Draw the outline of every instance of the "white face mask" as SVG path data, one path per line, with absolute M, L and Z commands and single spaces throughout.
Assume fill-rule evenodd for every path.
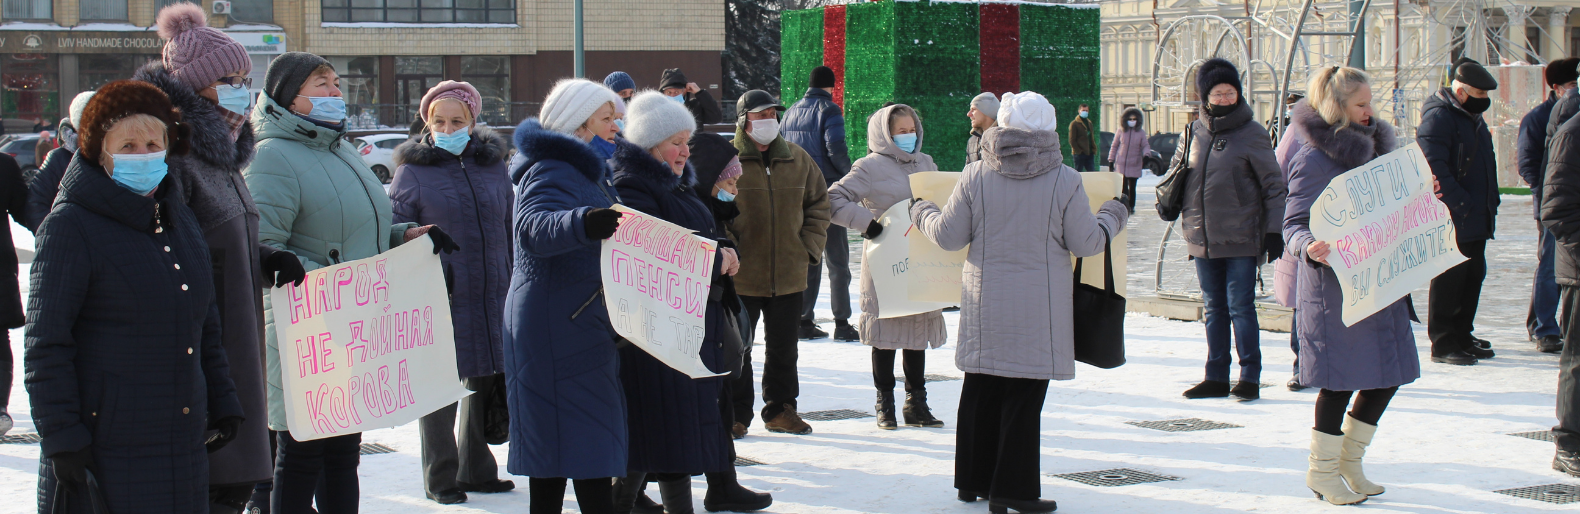
M 767 145 L 774 141 L 778 136 L 779 128 L 778 119 L 771 119 L 756 120 L 750 121 L 751 128 L 749 134 L 752 139 L 759 144 Z
M 1137 123 L 1136 120 L 1127 120 L 1127 125 L 1131 127 L 1135 127 Z

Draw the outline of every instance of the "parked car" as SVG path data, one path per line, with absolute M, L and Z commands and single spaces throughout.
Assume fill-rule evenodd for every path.
M 393 167 L 393 152 L 394 148 L 407 140 L 408 136 L 405 132 L 396 133 L 388 133 L 370 134 L 355 138 L 353 142 L 364 161 L 384 184 L 389 184 L 392 179 Z
M 41 140 L 39 134 L 16 134 L 6 136 L 0 143 L 0 151 L 13 157 L 21 169 L 25 181 L 30 181 L 33 176 L 37 174 L 39 164 L 36 160 L 35 148 Z
M 1166 172 L 1179 143 L 1179 133 L 1158 133 L 1149 137 L 1149 144 L 1153 151 L 1146 160 L 1146 167 L 1151 170 L 1153 174 L 1161 176 Z
M 1109 157 L 1111 149 L 1115 136 L 1113 132 L 1100 131 L 1101 147 L 1098 156 L 1100 161 L 1098 166 L 1112 168 L 1113 162 Z

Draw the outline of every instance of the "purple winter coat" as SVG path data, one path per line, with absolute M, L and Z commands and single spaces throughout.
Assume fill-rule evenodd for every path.
M 451 288 L 451 304 L 459 378 L 479 377 L 504 373 L 502 331 L 505 299 L 511 274 L 513 240 L 512 223 L 513 188 L 503 159 L 506 153 L 504 139 L 486 127 L 473 126 L 471 140 L 459 156 L 434 146 L 430 134 L 399 145 L 394 151 L 397 167 L 391 183 L 390 195 L 395 223 L 411 222 L 439 226 L 459 244 L 461 250 L 441 256 L 446 283 Z
M 1315 239 L 1308 226 L 1313 205 L 1335 177 L 1393 150 L 1397 143 L 1393 127 L 1374 117 L 1371 126 L 1352 125 L 1337 132 L 1304 102 L 1293 108 L 1291 128 L 1307 143 L 1289 160 L 1289 193 L 1283 232 L 1286 244 L 1300 259 L 1298 266 L 1297 324 L 1299 341 L 1300 384 L 1337 391 L 1350 391 L 1394 387 L 1412 382 L 1421 375 L 1416 346 L 1409 319 L 1408 298 L 1404 298 L 1347 328 L 1341 319 L 1342 288 L 1333 270 L 1310 259 L 1305 250 Z
M 1151 151 L 1148 137 L 1143 127 L 1145 122 L 1139 109 L 1131 108 L 1126 110 L 1121 117 L 1122 123 L 1121 129 L 1115 134 L 1108 158 L 1112 163 L 1113 170 L 1128 178 L 1137 178 L 1141 177 L 1145 155 Z M 1124 121 L 1133 119 L 1137 122 L 1135 128 L 1123 126 Z
M 1282 256 L 1274 262 L 1274 292 L 1275 302 L 1283 307 L 1296 308 L 1297 282 L 1296 274 L 1301 260 L 1287 247 Z M 1275 156 L 1286 183 L 1290 181 L 1290 159 L 1306 145 L 1304 139 L 1299 136 L 1297 130 L 1284 130 L 1280 140 L 1275 149 Z

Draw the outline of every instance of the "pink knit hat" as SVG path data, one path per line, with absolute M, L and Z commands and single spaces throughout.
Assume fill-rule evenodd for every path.
M 480 93 L 470 84 L 465 82 L 445 80 L 432 88 L 422 97 L 419 108 L 419 112 L 424 122 L 428 119 L 432 102 L 444 99 L 451 99 L 459 101 L 469 109 L 474 119 L 478 116 L 481 106 L 481 100 Z
M 169 5 L 160 11 L 157 18 L 157 30 L 160 37 L 166 40 L 162 54 L 162 63 L 175 78 L 197 91 L 208 87 L 217 80 L 234 72 L 251 73 L 251 59 L 242 45 L 221 31 L 207 26 L 206 16 L 202 8 L 191 3 L 182 2 Z

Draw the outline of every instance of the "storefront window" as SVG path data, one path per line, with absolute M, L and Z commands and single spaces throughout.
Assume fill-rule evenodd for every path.
M 377 57 L 330 56 L 326 57 L 331 63 L 340 77 L 340 87 L 347 104 L 369 105 L 378 103 L 378 77 L 379 73 Z
M 79 0 L 79 18 L 84 21 L 124 21 L 128 20 L 127 0 Z
M 58 73 L 58 60 L 55 54 L 4 54 L 0 59 L 0 102 L 0 117 L 30 120 L 59 117 L 61 113 L 57 81 Z
M 160 58 L 159 54 L 78 54 L 79 86 L 83 91 L 92 91 L 112 81 L 130 78 L 136 70 L 146 63 Z
M 479 116 L 479 120 L 493 125 L 508 124 L 512 121 L 510 115 L 510 73 L 509 58 L 501 56 L 494 57 L 466 56 L 461 58 L 461 80 L 472 84 L 479 92 L 482 98 L 482 110 Z
M 274 0 L 232 0 L 232 13 L 229 18 L 234 22 L 247 23 L 270 24 L 274 23 L 273 8 Z
M 417 23 L 515 23 L 515 0 L 322 0 L 322 21 L 327 22 L 394 22 Z
M 47 20 L 52 19 L 52 0 L 3 0 L 3 12 L 0 16 L 7 20 Z

